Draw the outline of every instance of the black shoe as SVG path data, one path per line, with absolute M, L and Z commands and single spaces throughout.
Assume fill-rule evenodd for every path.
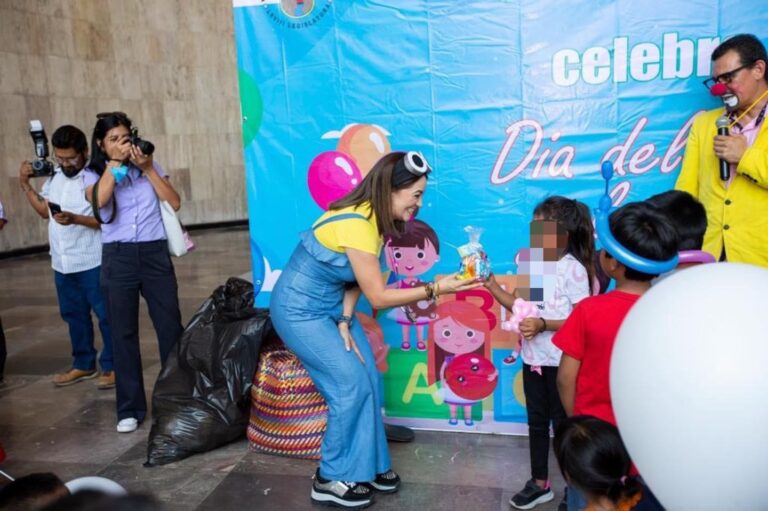
M 410 442 L 414 440 L 415 435 L 412 429 L 404 426 L 386 424 L 384 425 L 386 440 L 394 442 Z
M 373 503 L 374 491 L 366 485 L 353 482 L 327 480 L 321 477 L 318 469 L 315 474 L 311 494 L 311 500 L 318 504 L 344 508 L 353 510 L 366 508 Z
M 558 511 L 568 511 L 567 499 L 568 489 L 566 486 L 564 489 L 564 494 L 562 499 L 558 506 Z
M 376 491 L 387 494 L 396 493 L 399 489 L 400 483 L 401 481 L 398 475 L 392 470 L 388 470 L 387 472 L 381 474 L 377 474 L 375 480 L 370 482 L 364 483 L 363 484 Z
M 540 488 L 533 479 L 528 481 L 523 489 L 512 497 L 509 501 L 510 505 L 518 509 L 526 510 L 531 509 L 540 504 L 553 500 L 554 494 L 550 488 L 544 489 Z

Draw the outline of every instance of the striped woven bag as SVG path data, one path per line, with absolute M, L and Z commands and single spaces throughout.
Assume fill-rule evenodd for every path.
M 247 434 L 252 450 L 277 455 L 309 459 L 320 459 L 320 446 L 325 432 L 328 408 L 323 398 L 316 389 L 308 373 L 296 356 L 280 344 L 263 347 L 251 390 L 251 414 Z

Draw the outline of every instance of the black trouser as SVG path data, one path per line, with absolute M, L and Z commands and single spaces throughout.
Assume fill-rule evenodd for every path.
M 118 420 L 134 417 L 140 422 L 145 419 L 147 408 L 142 371 L 142 365 L 139 341 L 139 293 L 144 297 L 158 340 L 162 365 L 183 331 L 178 301 L 177 281 L 165 240 L 151 242 L 133 243 L 108 243 L 103 246 L 101 282 L 112 332 Z
M 556 382 L 558 367 L 541 366 L 542 375 L 531 371 L 531 365 L 523 364 L 523 381 L 529 429 L 531 471 L 533 479 L 548 480 L 548 462 L 550 439 L 550 421 L 555 429 L 566 416 L 560 400 Z
M 2 325 L 1 317 L 0 319 L 0 380 L 3 380 L 4 376 L 4 368 L 7 356 L 6 341 Z

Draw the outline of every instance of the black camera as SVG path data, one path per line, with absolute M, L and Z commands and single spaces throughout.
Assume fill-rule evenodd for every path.
M 32 177 L 40 177 L 53 175 L 54 170 L 54 164 L 48 159 L 49 155 L 48 139 L 44 130 L 42 123 L 38 120 L 32 120 L 30 123 L 30 134 L 33 140 L 37 158 L 31 162 L 33 172 Z
M 129 137 L 131 144 L 137 146 L 143 154 L 148 156 L 153 154 L 155 150 L 155 146 L 150 142 L 139 137 L 138 128 L 132 126 Z

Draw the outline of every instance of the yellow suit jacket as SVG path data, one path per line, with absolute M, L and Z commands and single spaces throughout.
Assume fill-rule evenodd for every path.
M 703 204 L 707 213 L 708 226 L 704 238 L 703 249 L 719 259 L 724 245 L 728 261 L 748 263 L 768 267 L 768 130 L 768 120 L 763 122 L 753 145 L 747 149 L 737 167 L 737 173 L 727 190 L 719 176 L 719 160 L 714 153 L 713 140 L 717 133 L 715 122 L 725 111 L 721 108 L 701 113 L 693 122 L 688 139 L 681 170 L 675 185 L 676 189 L 689 192 Z

